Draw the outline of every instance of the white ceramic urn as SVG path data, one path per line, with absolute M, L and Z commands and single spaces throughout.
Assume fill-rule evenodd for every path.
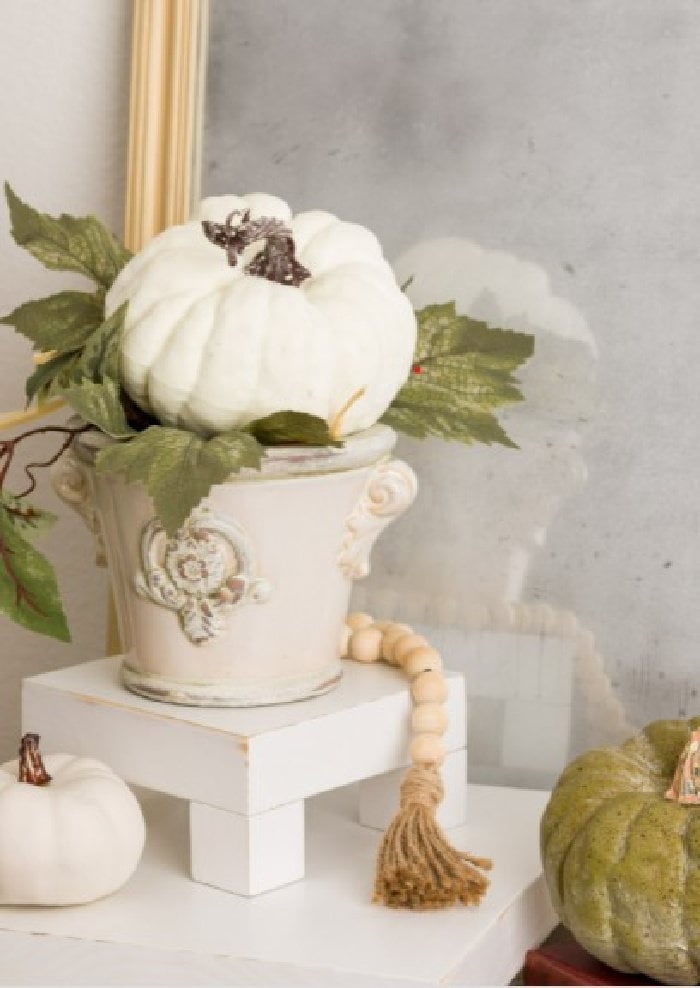
M 61 497 L 79 510 L 97 536 L 110 570 L 123 654 L 123 683 L 131 690 L 157 700 L 192 705 L 237 706 L 279 703 L 324 693 L 341 679 L 341 639 L 353 581 L 369 573 L 369 554 L 378 533 L 411 504 L 418 490 L 415 475 L 408 465 L 389 456 L 397 438 L 390 428 L 379 425 L 348 438 L 340 448 L 277 447 L 267 452 L 260 471 L 246 470 L 214 488 L 175 536 L 168 538 L 155 514 L 151 499 L 142 485 L 127 484 L 117 475 L 96 474 L 93 465 L 96 452 L 111 440 L 97 432 L 83 433 L 53 470 L 53 484 Z

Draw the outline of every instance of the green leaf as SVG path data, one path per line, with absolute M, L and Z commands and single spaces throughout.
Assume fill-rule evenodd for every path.
M 122 473 L 128 482 L 142 482 L 153 498 L 155 509 L 168 534 L 174 534 L 186 520 L 190 513 L 209 492 L 213 485 L 225 482 L 229 476 L 244 467 L 258 468 L 264 451 L 254 437 L 247 433 L 238 431 L 227 433 L 205 440 L 187 431 L 161 426 L 152 426 L 126 442 L 113 445 L 99 452 L 97 460 L 97 471 Z
M 489 327 L 486 323 L 456 313 L 455 302 L 430 305 L 417 312 L 418 332 L 415 360 L 419 365 L 441 356 L 479 354 L 486 365 L 512 372 L 534 354 L 534 337 L 529 334 Z
M 128 423 L 120 397 L 120 387 L 117 381 L 108 378 L 99 383 L 84 380 L 80 383 L 61 389 L 60 394 L 78 415 L 110 436 L 117 438 L 123 438 L 135 433 Z
M 31 402 L 36 397 L 40 403 L 60 394 L 82 415 L 90 421 L 88 413 L 100 417 L 92 423 L 103 429 L 101 422 L 110 426 L 104 430 L 117 437 L 130 434 L 121 400 L 118 380 L 119 346 L 126 309 L 125 303 L 111 317 L 100 324 L 91 334 L 82 350 L 58 355 L 38 366 L 26 383 L 27 401 Z M 97 385 L 105 387 L 105 394 L 101 396 Z
M 135 433 L 127 421 L 125 409 L 121 399 L 121 388 L 118 375 L 119 363 L 119 347 L 126 311 L 126 302 L 97 328 L 91 335 L 70 371 L 70 381 L 60 389 L 60 393 L 71 407 L 83 418 L 114 438 L 123 438 Z
M 306 413 L 294 411 L 280 411 L 250 423 L 248 429 L 258 442 L 266 446 L 301 444 L 309 446 L 341 446 L 342 442 L 333 439 L 327 422 L 319 417 Z
M 82 350 L 73 375 L 74 381 L 79 381 L 83 378 L 98 383 L 110 378 L 116 381 L 119 376 L 119 347 L 128 303 L 124 303 L 91 334 Z
M 425 307 L 417 313 L 418 335 L 413 372 L 396 396 L 381 421 L 416 438 L 434 437 L 469 444 L 476 442 L 514 446 L 493 413 L 496 409 L 523 399 L 513 372 L 533 353 L 534 341 L 531 335 L 490 327 L 485 323 L 457 314 L 454 302 Z
M 12 224 L 12 235 L 16 243 L 24 248 L 48 268 L 79 273 L 95 281 L 106 289 L 110 287 L 120 270 L 127 262 L 131 255 L 95 216 L 78 218 L 63 214 L 56 218 L 39 212 L 21 200 L 6 182 L 5 191 Z
M 28 404 L 36 398 L 40 404 L 57 395 L 63 387 L 68 386 L 73 371 L 80 356 L 76 353 L 66 353 L 53 358 L 37 366 L 35 370 L 27 380 L 25 386 Z
M 494 415 L 473 410 L 452 412 L 444 408 L 426 410 L 421 408 L 392 404 L 382 418 L 382 422 L 407 435 L 421 439 L 433 437 L 446 441 L 459 442 L 465 445 L 470 445 L 477 441 L 486 444 L 498 444 L 517 449 L 516 444 L 509 438 Z
M 0 488 L 0 510 L 4 510 L 13 524 L 24 537 L 31 538 L 42 534 L 51 528 L 57 520 L 57 516 L 52 513 L 36 507 L 28 502 L 23 498 L 19 498 Z
M 92 294 L 76 291 L 65 291 L 49 297 L 24 303 L 9 314 L 0 318 L 0 322 L 14 326 L 15 330 L 30 340 L 38 350 L 64 353 L 80 349 L 86 342 L 90 335 L 103 322 L 104 300 L 100 293 Z
M 415 407 L 435 408 L 492 410 L 523 400 L 519 388 L 508 378 L 475 367 L 462 372 L 460 368 L 446 368 L 439 366 L 423 370 L 420 376 L 416 375 L 403 384 L 393 403 Z
M 62 641 L 70 641 L 70 636 L 60 599 L 54 570 L 49 561 L 22 537 L 22 527 L 15 522 L 6 502 L 0 503 L 0 610 L 17 623 L 30 630 L 54 637 Z

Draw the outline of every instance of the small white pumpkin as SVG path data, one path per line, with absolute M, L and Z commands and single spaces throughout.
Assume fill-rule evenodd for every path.
M 94 759 L 63 754 L 47 755 L 44 765 L 38 751 L 38 735 L 25 735 L 20 750 L 20 759 L 0 766 L 0 905 L 65 905 L 89 902 L 114 892 L 128 880 L 138 864 L 144 845 L 145 827 L 139 804 L 127 786 L 105 765 Z
M 379 419 L 410 372 L 416 336 L 416 323 L 412 305 L 401 290 L 374 234 L 362 226 L 342 221 L 326 211 L 310 211 L 293 216 L 286 202 L 265 194 L 211 197 L 201 204 L 199 219 L 163 231 L 124 267 L 107 295 L 107 315 L 129 302 L 121 354 L 123 385 L 135 402 L 162 422 L 209 434 L 239 427 L 277 411 L 292 410 L 312 414 L 337 425 L 338 436 L 368 428 Z M 286 249 L 286 266 L 278 257 Z

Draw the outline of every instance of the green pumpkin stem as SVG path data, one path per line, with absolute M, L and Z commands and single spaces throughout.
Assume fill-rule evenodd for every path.
M 28 733 L 22 737 L 19 752 L 19 766 L 18 781 L 38 786 L 44 786 L 51 782 L 51 777 L 45 769 L 39 749 L 40 735 Z

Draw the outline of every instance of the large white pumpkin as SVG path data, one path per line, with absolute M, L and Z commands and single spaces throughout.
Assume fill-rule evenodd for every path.
M 45 767 L 52 781 L 42 784 L 19 780 L 19 761 L 0 765 L 0 905 L 61 905 L 85 903 L 107 895 L 122 886 L 134 871 L 142 853 L 145 835 L 144 821 L 138 802 L 126 785 L 105 765 L 94 759 L 63 754 L 48 755 L 42 764 L 37 752 L 29 752 L 30 764 L 40 780 Z M 23 741 L 23 748 L 36 737 L 28 734 Z
M 206 198 L 196 220 L 168 229 L 156 237 L 125 266 L 107 295 L 107 315 L 129 301 L 121 355 L 123 384 L 134 401 L 165 424 L 178 425 L 207 435 L 235 428 L 272 413 L 289 409 L 312 414 L 331 422 L 353 397 L 361 394 L 342 417 L 338 431 L 343 436 L 372 426 L 381 416 L 410 372 L 417 328 L 412 306 L 401 290 L 375 236 L 365 227 L 342 221 L 328 212 L 312 211 L 293 216 L 286 202 L 266 194 Z M 231 267 L 225 250 L 205 237 L 201 220 L 224 224 L 232 212 L 231 228 L 266 216 L 283 222 L 293 241 L 295 259 L 309 274 L 298 285 L 278 282 L 245 270 L 267 245 L 262 239 L 247 244 Z

